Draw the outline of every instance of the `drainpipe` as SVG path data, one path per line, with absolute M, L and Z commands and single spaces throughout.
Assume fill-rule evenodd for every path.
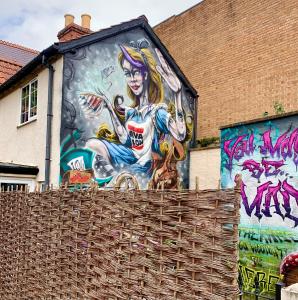
M 197 95 L 196 95 L 195 99 L 195 103 L 194 108 L 195 108 L 194 117 L 194 126 L 193 137 L 192 148 L 196 148 L 197 146 L 197 130 L 198 130 L 197 128 L 199 123 L 198 120 L 198 100 L 199 96 Z
M 52 136 L 52 132 L 53 106 L 53 79 L 55 70 L 53 66 L 49 63 L 45 55 L 43 55 L 42 60 L 42 64 L 49 70 L 48 83 L 48 92 L 47 113 L 47 118 L 46 139 L 46 145 L 45 166 L 45 188 L 49 187 L 50 183 L 50 179 L 51 159 L 51 152 Z

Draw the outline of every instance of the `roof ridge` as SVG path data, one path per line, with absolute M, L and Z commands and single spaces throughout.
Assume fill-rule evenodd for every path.
M 60 30 L 57 35 L 58 36 L 62 33 L 68 31 L 66 30 L 71 30 L 69 29 L 73 28 L 83 31 L 88 34 L 88 33 L 92 33 L 93 31 L 91 29 L 83 27 L 80 25 L 75 23 L 71 23 L 69 24 Z
M 140 15 L 139 17 L 133 18 L 127 21 L 125 21 L 109 26 L 96 30 L 95 31 L 91 30 L 91 32 L 87 33 L 86 34 L 72 40 L 62 41 L 58 43 L 64 44 L 62 43 L 67 43 L 72 41 L 81 39 L 82 38 L 87 36 L 88 35 L 90 36 L 98 33 L 99 32 L 114 28 L 119 26 L 124 25 L 133 21 L 139 20 L 143 20 L 148 23 L 148 20 L 146 16 L 144 15 Z M 59 34 L 63 29 L 58 33 Z M 73 23 L 76 25 L 78 24 Z M 64 29 L 67 28 L 66 26 Z
M 37 54 L 39 53 L 40 52 L 31 48 L 26 47 L 21 45 L 9 42 L 2 40 L 0 40 L 0 44 L 2 44 L 15 48 L 29 52 L 36 54 Z
M 8 59 L 5 58 L 0 56 L 0 61 L 7 62 L 7 63 L 22 67 L 25 66 L 21 64 L 14 60 Z

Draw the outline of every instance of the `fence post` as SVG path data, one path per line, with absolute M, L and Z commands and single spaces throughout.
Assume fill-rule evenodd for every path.
M 277 282 L 275 286 L 276 291 L 275 296 L 275 300 L 281 300 L 281 290 L 283 286 L 284 288 L 285 284 L 282 282 Z
M 242 296 L 243 294 L 242 290 L 243 286 L 243 282 L 241 272 L 239 271 L 238 279 L 238 283 L 240 292 L 239 295 L 239 300 L 242 300 Z
M 258 275 L 256 275 L 254 280 L 255 284 L 255 300 L 258 300 L 259 298 L 259 293 L 260 291 L 259 286 Z

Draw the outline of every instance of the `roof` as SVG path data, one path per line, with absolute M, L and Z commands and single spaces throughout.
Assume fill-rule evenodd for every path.
M 0 86 L 0 99 L 2 93 L 11 87 L 24 77 L 34 70 L 38 66 L 43 64 L 54 55 L 75 51 L 77 49 L 111 37 L 137 28 L 142 28 L 148 35 L 161 52 L 166 60 L 167 60 L 170 66 L 175 72 L 179 78 L 186 87 L 193 97 L 198 97 L 197 93 L 178 66 L 175 61 L 148 23 L 146 16 L 141 16 L 135 19 L 112 26 L 111 27 L 94 32 L 73 40 L 64 42 L 57 42 L 41 52 L 31 61 L 21 69 L 12 77 Z
M 15 44 L 0 40 L 0 84 L 4 83 L 7 80 L 35 57 L 38 55 L 38 51 Z
M 19 45 L 0 40 L 0 57 L 4 59 L 11 60 L 15 61 L 18 64 L 23 66 L 33 59 L 39 52 L 35 50 Z
M 4 59 L 0 57 L 0 84 L 4 83 L 7 80 L 18 71 L 22 68 L 22 65 L 18 64 L 17 62 L 5 59 Z

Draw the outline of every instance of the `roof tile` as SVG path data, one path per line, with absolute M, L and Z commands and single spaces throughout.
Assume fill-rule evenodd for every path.
M 0 84 L 4 83 L 8 79 L 35 57 L 40 53 L 37 51 L 23 46 L 0 40 Z
M 4 60 L 0 57 L 0 84 L 1 84 L 11 77 L 13 75 L 19 70 L 20 70 L 22 66 L 12 61 L 8 61 Z

